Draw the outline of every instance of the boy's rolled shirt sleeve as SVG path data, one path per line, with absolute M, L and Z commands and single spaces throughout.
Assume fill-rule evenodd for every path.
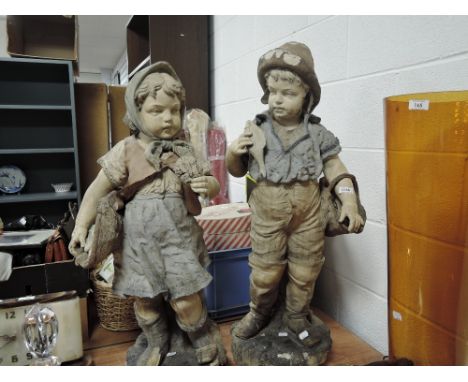
M 104 155 L 97 160 L 97 162 L 102 168 L 105 174 L 109 180 L 115 188 L 122 187 L 126 183 L 128 178 L 128 174 L 127 167 L 125 161 L 125 141 L 120 141 Z
M 342 149 L 338 138 L 331 132 L 325 128 L 326 127 L 321 126 L 321 130 L 319 135 L 320 139 L 319 145 L 320 149 L 320 154 L 323 162 L 330 158 L 339 154 Z

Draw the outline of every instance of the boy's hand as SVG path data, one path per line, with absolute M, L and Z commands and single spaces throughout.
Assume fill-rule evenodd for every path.
M 247 172 L 247 159 L 245 155 L 249 152 L 250 149 L 253 145 L 253 139 L 252 141 L 253 133 L 251 127 L 252 121 L 247 121 L 245 126 L 244 131 L 238 138 L 231 143 L 227 149 L 226 156 L 226 162 L 227 168 L 230 174 L 235 177 L 243 177 Z
M 346 202 L 342 204 L 341 214 L 339 220 L 340 224 L 347 218 L 349 219 L 348 232 L 358 233 L 362 232 L 364 226 L 364 222 L 361 216 L 359 215 L 358 210 L 356 203 L 352 202 Z
M 252 137 L 252 133 L 250 129 L 247 128 L 251 122 L 252 121 L 248 121 L 246 124 L 246 128 L 243 133 L 237 139 L 233 141 L 229 147 L 230 152 L 235 155 L 240 156 L 247 153 L 249 148 L 253 145 Z
M 191 189 L 196 193 L 203 196 L 207 196 L 210 198 L 212 198 L 218 194 L 220 187 L 218 182 L 215 177 L 211 176 L 202 176 L 193 179 L 190 183 Z

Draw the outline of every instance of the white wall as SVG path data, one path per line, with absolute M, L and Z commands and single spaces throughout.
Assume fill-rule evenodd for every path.
M 76 77 L 76 81 L 80 83 L 98 83 L 105 82 L 103 77 L 101 73 L 98 73 L 84 72 L 80 70 L 80 73 L 78 77 Z
M 0 15 L 0 57 L 8 57 L 7 48 L 7 42 L 6 23 L 6 16 L 4 15 Z
M 261 90 L 256 77 L 257 61 L 261 54 L 289 40 L 304 42 L 310 47 L 316 62 L 316 71 L 322 86 L 322 101 L 314 112 L 322 118 L 322 123 L 340 138 L 344 150 L 340 156 L 351 173 L 356 174 L 360 184 L 362 201 L 367 210 L 368 220 L 365 230 L 361 235 L 344 236 L 327 241 L 326 260 L 325 267 L 320 277 L 317 293 L 318 306 L 384 354 L 388 354 L 387 321 L 387 248 L 385 182 L 384 117 L 383 100 L 386 96 L 413 92 L 468 89 L 468 16 L 248 16 L 215 16 L 211 39 L 213 51 L 212 75 L 213 93 L 213 117 L 226 127 L 229 142 L 241 134 L 245 121 L 266 108 L 260 102 Z M 244 180 L 230 177 L 230 189 L 232 201 L 245 200 Z
M 128 67 L 127 50 L 125 49 L 118 62 L 114 68 L 112 74 L 112 84 L 119 85 L 126 85 L 128 82 Z M 120 78 L 120 84 L 118 81 Z

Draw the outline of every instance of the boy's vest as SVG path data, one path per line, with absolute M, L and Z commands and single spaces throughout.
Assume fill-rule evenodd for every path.
M 304 134 L 287 148 L 283 147 L 282 142 L 273 129 L 271 118 L 268 114 L 262 114 L 257 117 L 257 121 L 262 121 L 259 126 L 265 134 L 266 142 L 266 146 L 264 152 L 264 159 L 266 170 L 266 178 L 261 175 L 257 161 L 250 155 L 249 160 L 248 169 L 251 177 L 257 181 L 266 180 L 275 183 L 289 183 L 295 181 L 300 181 L 317 180 L 321 175 L 323 168 L 323 161 L 329 157 L 337 154 L 342 150 L 338 139 L 321 124 L 313 124 L 309 123 L 305 129 L 303 124 L 300 128 L 303 129 Z

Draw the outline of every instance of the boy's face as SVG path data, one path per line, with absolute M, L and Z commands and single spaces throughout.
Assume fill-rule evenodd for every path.
M 177 135 L 181 127 L 180 102 L 177 97 L 168 95 L 162 89 L 157 92 L 156 99 L 150 95 L 146 98 L 141 107 L 139 114 L 141 123 L 144 125 L 145 129 L 155 137 L 163 139 L 170 139 Z
M 292 83 L 288 80 L 279 78 L 277 81 L 271 75 L 267 80 L 267 85 L 269 92 L 268 103 L 270 112 L 271 112 L 274 119 L 281 124 L 287 124 L 300 123 L 304 100 L 306 96 L 306 91 L 301 85 L 294 82 Z

